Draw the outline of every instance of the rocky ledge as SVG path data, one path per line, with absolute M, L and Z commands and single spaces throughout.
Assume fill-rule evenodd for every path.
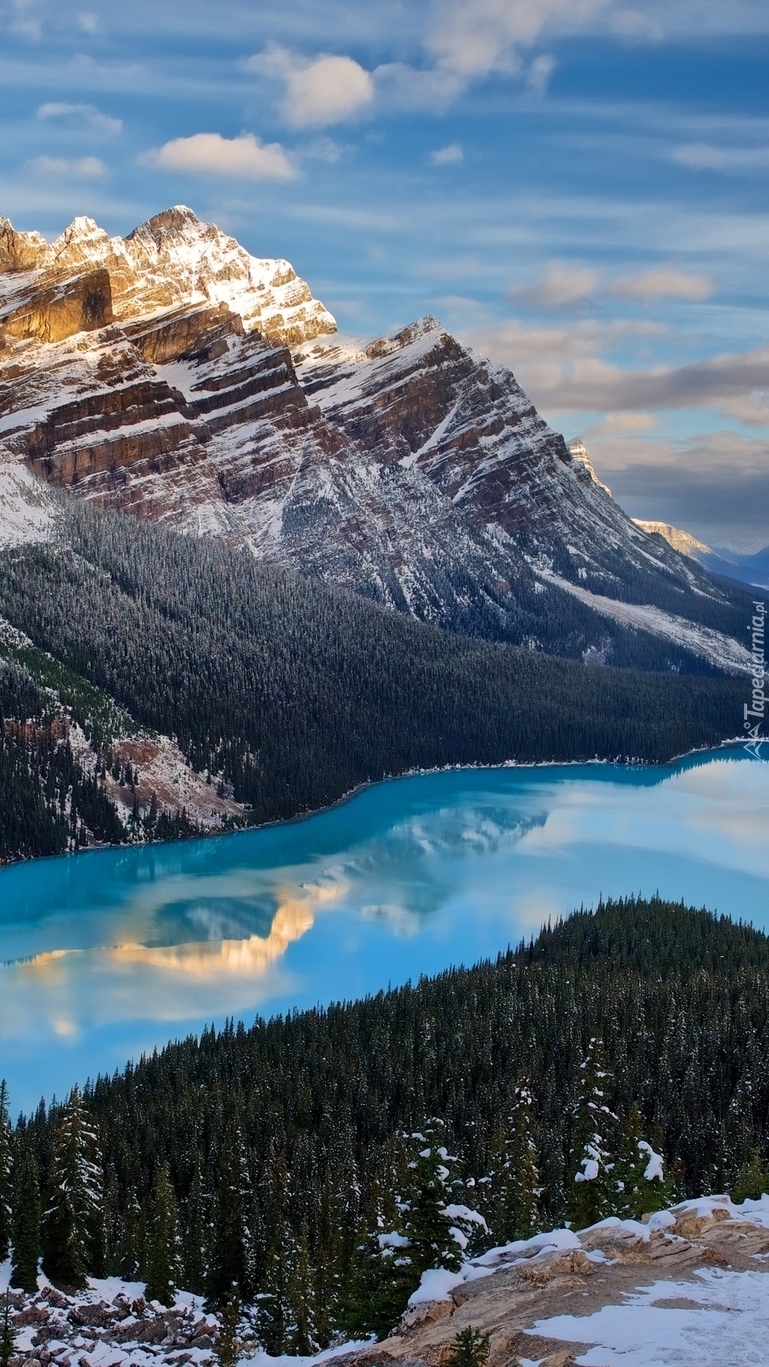
M 579 1233 L 561 1229 L 482 1255 L 456 1276 L 428 1272 L 396 1332 L 387 1339 L 335 1360 L 342 1367 L 442 1367 L 457 1332 L 470 1326 L 490 1336 L 489 1367 L 568 1367 L 577 1362 L 608 1364 L 626 1360 L 635 1367 L 652 1367 L 675 1362 L 677 1367 L 722 1367 L 726 1363 L 767 1361 L 751 1352 L 769 1333 L 769 1197 L 735 1206 L 725 1196 L 687 1202 L 639 1222 L 612 1218 Z

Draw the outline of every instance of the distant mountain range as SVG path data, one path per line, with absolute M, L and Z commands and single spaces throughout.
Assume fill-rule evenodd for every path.
M 728 547 L 709 547 L 687 532 L 662 522 L 646 521 L 635 519 L 636 525 L 646 532 L 662 536 L 674 549 L 692 558 L 712 573 L 759 589 L 769 589 L 769 544 L 754 554 L 742 554 Z

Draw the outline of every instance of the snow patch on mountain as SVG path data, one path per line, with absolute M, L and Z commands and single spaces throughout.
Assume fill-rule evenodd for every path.
M 0 549 L 49 540 L 55 517 L 54 500 L 50 490 L 33 477 L 25 467 L 14 465 L 0 465 Z
M 575 597 L 596 611 L 616 621 L 662 637 L 709 660 L 713 665 L 731 672 L 752 674 L 752 658 L 749 651 L 738 642 L 722 633 L 695 623 L 654 606 L 629 603 L 599 595 L 572 583 L 547 570 L 538 570 L 541 578 Z

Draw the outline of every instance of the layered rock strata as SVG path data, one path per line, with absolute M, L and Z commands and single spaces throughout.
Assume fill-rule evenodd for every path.
M 550 594 L 554 612 L 592 620 L 592 609 L 562 595 L 557 580 L 574 582 L 597 596 L 655 603 L 684 617 L 724 597 L 694 562 L 629 521 L 597 478 L 584 447 L 570 449 L 537 413 L 509 370 L 478 358 L 429 317 L 368 344 L 339 339 L 333 319 L 286 262 L 260 260 L 184 208 L 162 213 L 124 238 L 111 238 L 88 219 L 77 219 L 53 245 L 0 221 L 0 454 L 48 482 L 109 506 L 247 546 L 260 558 L 293 567 L 451 628 L 538 642 L 522 603 Z

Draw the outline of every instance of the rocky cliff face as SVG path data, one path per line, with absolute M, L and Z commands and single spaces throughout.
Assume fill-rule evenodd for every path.
M 563 648 L 567 635 L 586 648 L 606 637 L 608 617 L 596 612 L 595 599 L 627 598 L 700 620 L 724 610 L 727 600 L 695 563 L 628 520 L 596 477 L 584 448 L 571 448 L 541 420 L 510 371 L 475 356 L 429 317 L 371 343 L 347 343 L 335 335 L 335 321 L 285 261 L 258 260 L 218 229 L 180 207 L 156 216 L 124 239 L 110 238 L 89 219 L 77 219 L 53 245 L 0 221 L 0 456 L 24 465 L 43 480 L 105 505 L 249 546 L 258 557 L 289 565 L 454 629 Z M 589 592 L 584 601 L 568 594 L 569 584 Z M 557 643 L 550 628 L 562 617 Z

